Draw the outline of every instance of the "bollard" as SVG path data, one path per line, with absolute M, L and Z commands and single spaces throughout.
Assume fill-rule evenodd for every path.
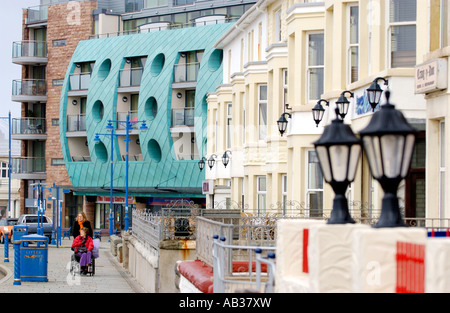
M 20 272 L 20 247 L 21 241 L 15 241 L 13 242 L 14 248 L 14 280 L 13 285 L 21 285 Z
M 9 233 L 7 232 L 5 232 L 4 235 L 5 236 L 4 241 L 4 261 L 5 263 L 9 263 Z

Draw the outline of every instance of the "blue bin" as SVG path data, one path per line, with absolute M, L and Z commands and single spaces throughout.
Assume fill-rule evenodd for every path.
M 13 228 L 13 235 L 12 239 L 13 243 L 16 242 L 20 241 L 22 237 L 28 235 L 28 226 L 26 225 L 15 225 Z
M 48 282 L 47 272 L 48 274 L 48 239 L 46 236 L 36 235 L 26 235 L 21 238 L 20 253 L 20 275 L 21 281 L 34 282 Z

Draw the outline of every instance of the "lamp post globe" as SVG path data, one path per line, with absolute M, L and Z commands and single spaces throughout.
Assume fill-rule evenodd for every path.
M 212 169 L 215 163 L 215 157 L 218 157 L 215 155 L 211 155 L 207 162 L 208 162 L 208 167 L 209 165 L 210 169 Z
M 227 152 L 226 150 L 222 156 L 222 162 L 225 168 L 226 168 L 229 163 L 230 159 L 229 155 L 227 154 L 230 153 L 231 155 L 231 152 L 227 150 Z
M 335 193 L 335 197 L 333 201 L 333 206 L 328 224 L 337 224 L 356 223 L 351 217 L 348 208 L 348 202 L 345 196 L 345 193 L 350 183 L 354 181 L 358 163 L 361 153 L 361 140 L 355 136 L 349 125 L 344 124 L 343 120 L 338 117 L 339 112 L 336 107 L 336 118 L 329 125 L 325 127 L 322 136 L 314 144 L 319 161 L 320 166 L 326 182 L 331 185 Z
M 351 92 L 346 90 L 347 91 L 343 91 L 340 96 L 336 102 L 336 105 L 339 111 L 339 116 L 343 119 L 344 119 L 348 112 L 348 111 L 350 104 L 349 100 L 346 98 L 345 94 L 348 93 L 349 93 L 351 98 L 355 97 L 354 96 L 354 93 Z
M 330 105 L 328 104 L 330 103 L 326 100 L 320 99 L 317 103 L 313 108 L 312 110 L 313 118 L 316 124 L 316 126 L 317 128 L 319 124 L 322 120 L 324 115 L 325 110 L 321 104 L 321 102 L 325 102 L 326 106 Z
M 374 112 L 377 105 L 379 104 L 381 97 L 383 91 L 378 83 L 379 80 L 383 80 L 386 86 L 388 85 L 388 80 L 385 79 L 381 77 L 377 77 L 372 83 L 368 89 L 367 88 L 367 93 L 368 101 L 372 108 L 372 112 Z
M 277 122 L 279 133 L 280 131 L 281 137 L 286 132 L 287 128 L 288 120 L 286 119 L 286 115 L 290 118 L 291 118 L 291 114 L 284 112 L 280 117 Z
M 386 227 L 395 227 L 406 226 L 402 218 L 397 195 L 397 190 L 401 181 L 408 175 L 415 144 L 416 131 L 406 120 L 402 113 L 398 110 L 389 102 L 390 92 L 386 90 L 386 103 L 380 107 L 380 110 L 374 113 L 370 122 L 360 133 L 364 149 L 367 155 L 372 176 L 379 182 L 385 194 L 383 198 L 380 219 L 374 226 L 375 228 Z

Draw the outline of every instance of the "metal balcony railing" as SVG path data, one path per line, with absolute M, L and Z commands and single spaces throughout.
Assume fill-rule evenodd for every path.
M 72 74 L 70 75 L 69 80 L 69 90 L 73 91 L 80 90 L 87 90 L 89 87 L 91 74 L 89 71 L 88 73 Z
M 28 24 L 47 21 L 48 17 L 48 5 L 39 5 L 41 6 L 36 6 L 30 7 L 27 9 L 28 17 L 26 24 Z
M 23 41 L 13 42 L 13 46 L 12 55 L 13 59 L 18 58 L 28 57 L 47 58 L 47 43 L 42 41 L 29 41 Z
M 194 108 L 183 108 L 179 109 L 172 109 L 172 127 L 177 126 L 194 126 Z
M 45 172 L 45 158 L 43 157 L 21 157 L 17 158 L 12 158 L 12 165 L 11 170 L 13 174 L 36 173 L 41 173 Z
M 119 78 L 119 87 L 123 87 L 140 86 L 143 72 L 143 68 L 132 68 L 130 69 L 124 69 L 120 70 Z
M 196 82 L 197 80 L 200 64 L 199 62 L 196 62 L 192 63 L 186 63 L 178 64 L 174 65 L 174 74 L 173 81 L 174 83 L 189 82 Z
M 46 80 L 42 79 L 26 79 L 22 80 L 13 80 L 12 89 L 12 96 L 46 96 L 47 91 L 46 88 Z
M 86 131 L 86 115 L 84 114 L 79 114 L 77 115 L 68 115 L 67 118 L 67 131 Z
M 130 111 L 126 112 L 117 112 L 117 120 L 125 122 L 128 114 L 129 118 L 129 120 L 131 124 L 132 129 L 139 129 L 140 125 L 139 123 L 135 123 L 138 121 L 138 111 Z M 126 126 L 125 123 L 117 123 L 117 125 L 116 129 L 122 130 L 126 129 L 125 126 Z
M 45 134 L 46 132 L 46 122 L 45 118 L 21 118 L 19 119 L 12 119 L 12 134 Z

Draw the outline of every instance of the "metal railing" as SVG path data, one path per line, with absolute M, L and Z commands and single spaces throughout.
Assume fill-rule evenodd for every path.
M 152 213 L 145 209 L 133 209 L 132 215 L 133 221 L 132 233 L 144 246 L 158 249 L 160 240 L 174 240 L 178 239 L 189 240 L 195 240 L 196 236 L 197 222 L 196 217 L 201 214 L 200 208 L 196 205 L 186 200 L 177 200 L 168 204 L 157 213 Z
M 177 126 L 194 126 L 194 108 L 179 108 L 173 109 L 171 110 L 172 120 L 172 127 Z
M 30 57 L 35 57 L 46 58 L 47 56 L 47 43 L 45 42 L 28 40 L 30 41 L 21 41 L 13 42 L 12 56 L 13 58 Z
M 200 64 L 200 62 L 194 62 L 192 63 L 182 63 L 174 65 L 173 83 L 188 82 L 193 82 L 197 81 Z
M 12 134 L 45 134 L 46 132 L 46 119 L 44 118 L 33 118 L 29 117 L 29 118 L 12 119 Z
M 213 289 L 214 293 L 220 293 L 243 292 L 247 291 L 256 292 L 273 292 L 275 268 L 275 263 L 272 261 L 266 261 L 260 256 L 263 252 L 268 254 L 272 260 L 276 247 L 251 246 L 227 244 L 227 238 L 222 236 L 214 235 L 212 252 L 213 262 Z M 261 262 L 269 264 L 264 272 Z
M 119 87 L 123 87 L 140 86 L 143 72 L 143 68 L 132 68 L 128 69 L 121 69 L 119 73 Z
M 69 77 L 69 90 L 73 91 L 82 90 L 87 90 L 89 87 L 91 74 L 89 71 L 88 73 L 72 74 Z
M 67 118 L 67 131 L 86 131 L 86 115 L 84 114 L 79 114 L 77 115 L 68 115 Z
M 132 129 L 139 129 L 140 125 L 141 124 L 137 123 L 138 119 L 138 111 L 130 111 L 126 112 L 117 112 L 117 120 L 120 121 L 126 121 L 127 116 L 129 116 L 129 119 L 131 126 Z M 126 123 L 122 123 L 118 122 L 117 123 L 116 129 L 122 130 L 126 129 Z
M 13 80 L 12 89 L 12 96 L 46 96 L 47 92 L 46 87 L 46 80 L 42 79 L 23 79 L 19 80 Z
M 37 6 L 29 7 L 27 10 L 28 15 L 27 24 L 41 22 L 47 21 L 48 17 L 48 5 L 39 5 L 41 6 Z
M 45 158 L 43 157 L 20 157 L 18 158 L 12 158 L 12 164 L 11 169 L 12 173 L 16 174 L 33 173 L 41 173 L 45 172 Z
M 210 25 L 227 23 L 231 23 L 237 21 L 240 17 L 232 17 L 228 18 L 223 18 L 215 20 L 211 20 L 199 22 L 181 23 L 171 24 L 159 27 L 160 28 L 146 28 L 142 29 L 126 30 L 118 32 L 113 32 L 102 34 L 98 34 L 89 36 L 90 41 L 92 39 L 108 38 L 129 35 L 148 33 L 157 31 L 172 30 L 193 27 Z

